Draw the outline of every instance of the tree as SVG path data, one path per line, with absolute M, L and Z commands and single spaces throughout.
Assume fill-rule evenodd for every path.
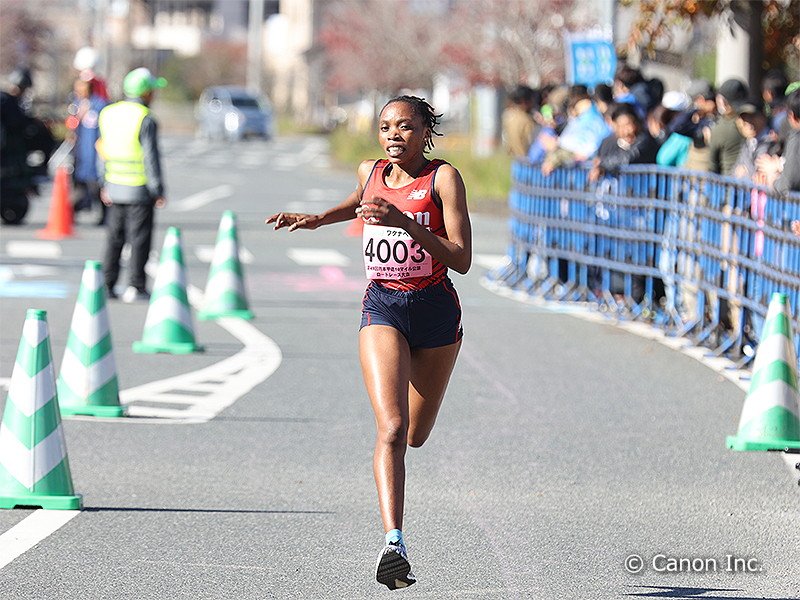
M 237 85 L 244 86 L 246 75 L 246 58 L 247 52 L 245 44 L 220 40 L 209 40 L 203 43 L 202 51 L 198 55 L 187 57 L 174 56 L 166 61 L 162 68 L 162 72 L 171 83 L 164 91 L 164 97 L 180 100 L 197 99 L 204 88 L 213 85 Z
M 522 82 L 537 82 L 543 80 L 564 80 L 564 66 L 562 29 L 581 28 L 591 24 L 590 5 L 580 0 L 461 0 L 414 2 L 407 0 L 329 0 L 319 40 L 325 48 L 328 62 L 328 88 L 334 90 L 355 92 L 372 90 L 391 94 L 403 88 L 430 88 L 435 74 L 456 69 L 471 82 L 510 87 Z
M 390 94 L 404 88 L 430 88 L 442 47 L 439 17 L 435 12 L 427 13 L 406 1 L 336 0 L 328 4 L 320 34 L 320 41 L 327 51 L 328 65 L 328 87 L 339 91 L 358 92 L 373 90 Z
M 619 0 L 623 6 L 638 6 L 637 17 L 632 25 L 629 40 L 629 46 L 642 48 L 647 52 L 652 52 L 659 43 L 666 43 L 670 41 L 673 27 L 689 27 L 700 20 L 717 16 L 730 26 L 734 22 L 760 40 L 763 35 L 763 48 L 755 48 L 756 70 L 763 71 L 793 63 L 800 66 L 800 0 Z M 761 24 L 761 32 L 753 32 L 752 21 Z M 763 56 L 758 55 L 763 51 Z
M 564 55 L 562 30 L 578 30 L 592 24 L 586 16 L 582 16 L 580 2 L 573 0 L 549 0 L 545 2 L 532 2 L 528 0 L 506 0 L 502 3 L 491 0 L 464 0 L 455 4 L 450 28 L 460 34 L 449 38 L 443 51 L 453 64 L 463 68 L 471 83 L 486 83 L 510 88 L 519 83 L 536 83 L 540 81 L 564 81 Z
M 33 58 L 45 52 L 48 38 L 53 35 L 50 27 L 42 20 L 30 14 L 26 8 L 23 2 L 11 2 L 7 0 L 2 0 L 0 4 L 2 9 L 2 19 L 0 19 L 0 67 L 3 73 L 8 73 L 17 65 L 33 66 Z

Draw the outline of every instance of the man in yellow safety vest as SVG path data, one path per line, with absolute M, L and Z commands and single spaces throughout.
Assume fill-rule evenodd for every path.
M 165 87 L 166 79 L 154 77 L 147 68 L 137 68 L 126 75 L 123 81 L 123 89 L 126 99 L 106 107 L 99 113 L 99 127 L 100 137 L 97 143 L 98 152 L 104 162 L 104 180 L 101 198 L 109 208 L 107 222 L 107 242 L 103 264 L 105 284 L 109 298 L 118 298 L 115 286 L 120 274 L 120 258 L 123 246 L 127 240 L 131 248 L 128 279 L 129 285 L 122 295 L 122 300 L 129 303 L 149 299 L 146 283 L 145 267 L 151 248 L 155 206 L 161 208 L 166 204 L 158 142 L 157 124 L 149 109 L 155 90 Z

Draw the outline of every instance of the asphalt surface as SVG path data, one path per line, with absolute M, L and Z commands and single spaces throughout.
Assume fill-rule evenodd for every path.
M 284 598 L 366 598 L 595 599 L 632 597 L 800 599 L 800 492 L 780 457 L 762 453 L 734 453 L 725 448 L 725 435 L 734 434 L 745 394 L 735 385 L 687 356 L 617 329 L 500 297 L 479 285 L 486 268 L 477 263 L 467 276 L 452 275 L 464 306 L 465 341 L 435 431 L 423 449 L 409 449 L 405 530 L 417 585 L 390 593 L 374 582 L 374 562 L 383 540 L 371 471 L 374 422 L 360 377 L 356 335 L 364 284 L 358 239 L 345 235 L 346 225 L 290 234 L 263 226 L 264 217 L 283 208 L 316 211 L 341 200 L 355 185 L 355 174 L 331 168 L 323 138 L 295 138 L 217 146 L 183 137 L 164 140 L 170 206 L 157 215 L 156 251 L 168 225 L 181 226 L 188 282 L 202 289 L 209 269 L 201 250 L 213 246 L 222 209 L 233 209 L 238 217 L 240 243 L 253 257 L 244 267 L 255 327 L 278 345 L 282 363 L 273 374 L 206 423 L 187 424 L 167 419 L 64 419 L 73 483 L 85 502 L 82 513 L 0 570 L 0 597 L 5 599 Z M 47 308 L 56 367 L 60 365 L 84 259 L 102 259 L 104 233 L 81 214 L 75 237 L 56 243 L 61 256 L 30 257 L 36 231 L 47 222 L 48 189 L 24 226 L 2 228 L 0 296 L 0 377 L 10 378 L 26 308 Z M 195 333 L 207 352 L 185 356 L 132 354 L 131 343 L 140 338 L 148 305 L 108 304 L 120 385 L 125 389 L 211 366 L 240 351 L 243 343 L 217 323 L 195 321 Z M 501 255 L 506 243 L 505 223 L 497 216 L 474 214 L 475 253 Z M 337 260 L 298 265 L 298 251 L 336 251 Z M 32 510 L 0 511 L 0 535 L 24 520 Z M 643 571 L 634 575 L 625 569 L 630 554 L 642 557 Z

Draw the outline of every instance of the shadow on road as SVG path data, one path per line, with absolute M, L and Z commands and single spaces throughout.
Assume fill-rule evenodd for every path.
M 327 419 L 317 418 L 271 417 L 239 416 L 215 416 L 213 421 L 230 422 L 241 422 L 264 423 L 302 423 L 323 422 L 327 422 Z
M 628 593 L 624 596 L 633 597 L 668 598 L 689 599 L 700 598 L 704 600 L 800 600 L 798 596 L 788 597 L 757 596 L 759 597 L 732 595 L 718 595 L 717 592 L 744 592 L 740 589 L 708 588 L 661 586 L 633 586 L 645 590 L 654 590 L 649 592 L 644 592 Z M 713 595 L 706 595 L 713 592 Z
M 143 512 L 166 513 L 197 513 L 220 514 L 298 514 L 321 515 L 332 515 L 337 513 L 330 511 L 296 510 L 271 510 L 249 509 L 212 509 L 190 508 L 170 508 L 140 507 L 108 507 L 97 506 L 93 507 L 84 507 L 82 512 Z

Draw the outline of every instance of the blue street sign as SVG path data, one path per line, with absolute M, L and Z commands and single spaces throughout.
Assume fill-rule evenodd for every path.
M 566 36 L 565 41 L 565 47 L 567 63 L 567 81 L 571 84 L 584 84 L 590 88 L 599 83 L 612 83 L 616 67 L 616 55 L 614 47 L 610 40 L 594 38 L 582 38 L 575 36 Z

